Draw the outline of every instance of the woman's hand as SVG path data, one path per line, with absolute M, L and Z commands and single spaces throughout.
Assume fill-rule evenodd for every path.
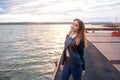
M 61 70 L 63 70 L 63 66 L 65 66 L 61 64 L 60 67 Z
M 83 76 L 85 74 L 85 70 L 83 70 L 82 73 Z

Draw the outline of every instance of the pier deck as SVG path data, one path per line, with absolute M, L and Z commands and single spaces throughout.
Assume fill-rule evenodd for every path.
M 120 37 L 111 37 L 110 34 L 106 34 L 94 33 L 88 33 L 87 36 L 88 42 L 89 40 L 88 46 L 89 47 L 85 48 L 84 53 L 85 55 L 84 56 L 86 64 L 86 72 L 84 76 L 82 76 L 82 80 L 119 80 L 120 78 L 120 51 L 119 53 L 120 47 Z M 58 69 L 57 69 L 53 80 L 60 80 L 61 75 L 61 71 L 58 65 Z M 69 79 L 72 80 L 72 77 Z M 62 56 L 61 57 L 62 59 Z
M 98 33 L 93 34 L 95 33 L 90 33 L 86 35 L 88 36 L 87 39 L 95 45 L 100 51 L 113 65 L 114 66 L 120 71 L 120 37 L 110 37 L 112 36 L 108 33 L 104 34 Z

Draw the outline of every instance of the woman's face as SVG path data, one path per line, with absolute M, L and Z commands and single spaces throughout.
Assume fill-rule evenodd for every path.
M 71 26 L 71 31 L 73 32 L 77 32 L 79 27 L 79 25 L 78 21 L 73 21 L 73 22 Z

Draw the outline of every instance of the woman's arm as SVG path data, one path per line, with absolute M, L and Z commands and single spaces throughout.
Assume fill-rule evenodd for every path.
M 61 57 L 63 57 L 61 61 L 61 64 L 64 65 L 65 59 L 66 58 L 65 49 L 64 49 L 62 53 L 63 56 Z M 67 38 L 69 35 L 70 34 L 67 34 L 64 42 L 64 46 L 65 46 L 65 42 Z
M 65 50 L 63 50 L 62 55 L 61 64 L 64 65 L 65 59 Z

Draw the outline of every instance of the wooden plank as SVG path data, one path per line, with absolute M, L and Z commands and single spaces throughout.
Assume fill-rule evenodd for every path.
M 63 57 L 63 50 L 62 52 L 58 61 L 57 60 L 57 65 L 54 72 L 52 79 L 53 80 L 57 80 L 58 78 L 59 75 L 60 77 L 60 71 L 59 73 L 60 68 L 60 64 Z

